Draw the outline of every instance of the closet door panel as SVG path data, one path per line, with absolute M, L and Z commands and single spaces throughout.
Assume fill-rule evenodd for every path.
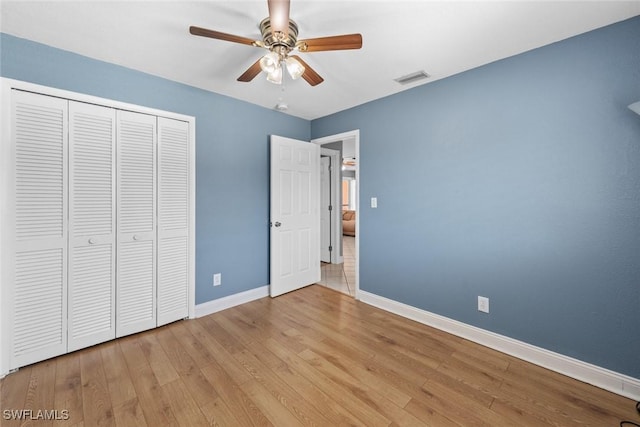
M 68 350 L 72 351 L 115 338 L 115 237 L 116 218 L 115 205 L 115 149 L 116 133 L 115 110 L 111 108 L 70 101 L 69 106 L 69 175 L 70 179 L 69 266 L 69 311 Z
M 118 236 L 116 298 L 116 336 L 122 336 L 156 327 L 156 159 L 156 117 L 132 112 L 117 111 L 117 212 Z
M 14 191 L 9 201 L 10 222 L 15 226 L 6 232 L 13 245 L 9 258 L 10 276 L 13 287 L 9 293 L 9 303 L 4 306 L 9 312 L 6 318 L 10 319 L 10 368 L 18 367 L 64 353 L 67 345 L 67 223 L 67 100 L 12 90 L 11 145 L 13 164 L 12 183 Z
M 159 211 L 158 216 L 158 325 L 162 325 L 188 316 L 189 302 L 189 224 L 190 217 L 189 182 L 190 177 L 189 126 L 187 122 L 159 117 L 158 122 L 158 198 Z

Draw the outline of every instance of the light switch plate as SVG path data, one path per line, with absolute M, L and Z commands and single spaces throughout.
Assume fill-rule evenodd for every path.
M 371 208 L 377 208 L 377 197 L 371 197 Z
M 484 312 L 485 313 L 489 313 L 489 298 L 480 296 L 478 296 L 478 311 Z

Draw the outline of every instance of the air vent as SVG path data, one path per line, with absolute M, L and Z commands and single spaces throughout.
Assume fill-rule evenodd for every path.
M 394 79 L 394 80 L 399 83 L 403 85 L 404 85 L 416 82 L 430 77 L 431 76 L 424 71 L 422 70 L 417 72 L 416 72 Z

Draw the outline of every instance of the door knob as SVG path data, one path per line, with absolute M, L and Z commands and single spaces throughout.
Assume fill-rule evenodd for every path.
M 275 227 L 280 227 L 282 224 L 279 222 L 275 222 Z
M 96 242 L 97 241 L 93 238 L 89 238 L 88 243 L 91 244 L 95 244 Z
M 139 240 L 139 236 L 138 235 L 134 235 L 133 238 L 133 240 Z

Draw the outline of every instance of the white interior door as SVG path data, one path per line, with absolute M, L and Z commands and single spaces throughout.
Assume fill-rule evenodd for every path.
M 117 253 L 116 337 L 119 337 L 155 327 L 156 323 L 156 152 L 156 116 L 124 111 L 117 111 L 117 198 L 118 202 L 117 209 L 118 232 Z
M 331 217 L 331 157 L 326 156 L 322 156 L 320 164 L 321 170 L 321 201 L 320 205 L 321 231 L 321 262 L 331 263 L 331 248 L 332 244 L 331 237 L 332 236 Z
M 68 102 L 62 99 L 20 91 L 12 91 L 11 142 L 12 173 L 8 173 L 13 189 L 7 210 L 9 219 L 8 241 L 13 245 L 8 257 L 11 270 L 8 283 L 1 284 L 9 287 L 9 298 L 4 307 L 10 327 L 10 368 L 22 366 L 64 353 L 67 347 L 67 225 L 68 183 L 67 179 Z
M 271 188 L 270 211 L 271 222 L 270 233 L 270 295 L 274 297 L 314 283 L 320 280 L 320 153 L 318 145 L 302 141 L 271 135 Z
M 115 253 L 116 227 L 115 170 L 116 113 L 114 109 L 85 103 L 69 101 L 69 218 L 68 329 L 68 351 L 73 351 L 115 338 Z
M 189 181 L 190 173 L 189 122 L 159 117 L 158 122 L 158 271 L 157 303 L 157 326 L 163 325 L 187 317 L 189 313 L 189 280 L 190 268 L 189 247 L 190 185 Z

